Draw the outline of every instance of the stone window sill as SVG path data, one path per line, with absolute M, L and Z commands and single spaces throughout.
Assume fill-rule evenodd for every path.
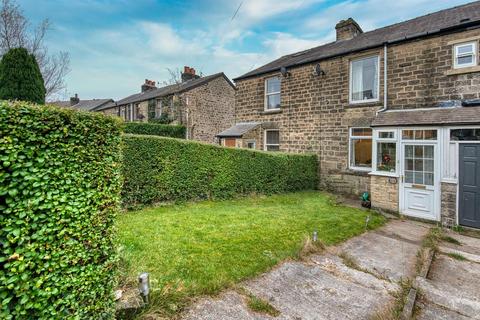
M 377 100 L 378 101 L 373 101 L 358 103 L 349 103 L 347 106 L 347 108 L 361 108 L 377 106 L 381 105 L 381 102 Z
M 265 110 L 260 112 L 261 115 L 278 114 L 284 112 L 281 110 L 283 109 L 276 109 L 272 110 Z
M 396 173 L 386 172 L 372 171 L 374 172 L 370 172 L 369 175 L 376 176 L 390 177 L 399 178 L 399 175 Z
M 445 74 L 448 75 L 455 75 L 471 73 L 476 72 L 480 72 L 480 66 L 475 66 L 471 67 L 455 69 L 451 69 L 446 71 Z

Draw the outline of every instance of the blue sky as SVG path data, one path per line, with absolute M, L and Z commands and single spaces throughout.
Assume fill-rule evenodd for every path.
M 19 4 L 33 23 L 48 17 L 54 25 L 46 40 L 51 52 L 68 51 L 71 56 L 71 71 L 67 78 L 67 88 L 63 95 L 67 97 L 77 92 L 82 99 L 93 98 L 111 98 L 118 99 L 139 91 L 140 86 L 146 78 L 162 82 L 169 79 L 167 68 L 176 69 L 188 65 L 206 75 L 224 71 L 231 79 L 283 55 L 333 41 L 335 37 L 335 23 L 352 16 L 366 31 L 471 1 L 460 0 L 351 0 L 347 1 L 313 0 L 164 0 L 19 0 Z M 241 3 L 240 9 L 232 21 L 233 15 Z

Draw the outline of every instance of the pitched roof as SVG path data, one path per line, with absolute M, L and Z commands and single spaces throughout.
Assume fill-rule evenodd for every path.
M 163 87 L 131 95 L 118 101 L 117 100 L 117 105 L 123 105 L 131 103 L 141 102 L 155 98 L 167 96 L 172 94 L 176 94 L 184 92 L 205 84 L 219 77 L 222 77 L 235 89 L 234 85 L 223 72 L 195 79 L 190 80 L 177 84 L 170 85 Z
M 99 111 L 115 107 L 117 106 L 117 103 L 112 100 L 112 101 L 109 102 L 101 106 L 94 109 L 94 111 Z
M 258 126 L 262 124 L 259 122 L 251 122 L 249 123 L 238 123 L 231 127 L 218 134 L 217 133 L 217 137 L 240 137 L 251 130 L 255 129 Z
M 284 56 L 265 65 L 234 79 L 234 81 L 278 70 L 282 67 L 293 67 L 346 54 L 380 46 L 384 44 L 391 44 L 427 36 L 438 33 L 451 31 L 458 29 L 480 25 L 480 1 L 476 1 L 468 4 L 447 9 L 388 26 L 360 34 L 349 40 L 345 40 L 333 42 L 310 49 Z
M 92 99 L 88 100 L 80 100 L 78 104 L 72 105 L 70 100 L 64 101 L 56 101 L 49 103 L 51 104 L 62 107 L 66 107 L 82 111 L 91 111 L 98 110 L 98 108 L 102 107 L 107 104 L 112 103 L 114 103 L 113 99 Z
M 403 126 L 426 125 L 442 125 L 457 124 L 459 125 L 476 124 L 480 123 L 480 107 L 476 106 L 469 107 L 455 107 L 433 108 L 402 110 L 391 110 L 379 113 L 373 121 L 371 127 L 390 126 Z
M 90 100 L 80 100 L 80 102 L 72 106 L 73 109 L 84 111 L 93 111 L 102 106 L 113 101 L 112 99 L 94 99 Z

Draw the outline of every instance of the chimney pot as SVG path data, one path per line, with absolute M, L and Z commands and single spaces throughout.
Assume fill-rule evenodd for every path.
M 353 38 L 362 33 L 363 33 L 363 31 L 356 21 L 352 18 L 347 18 L 349 19 L 339 21 L 335 27 L 336 31 L 336 39 L 337 41 L 344 40 L 348 40 Z
M 73 98 L 72 96 L 70 99 L 70 106 L 73 106 L 79 103 L 80 101 L 79 97 L 78 99 L 78 94 L 76 93 Z
M 156 89 L 156 82 L 152 80 L 146 79 L 143 85 L 141 87 L 141 92 L 144 92 L 149 90 Z

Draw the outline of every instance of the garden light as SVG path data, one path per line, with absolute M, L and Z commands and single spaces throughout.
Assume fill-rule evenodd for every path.
M 139 290 L 143 300 L 145 304 L 148 304 L 150 302 L 148 301 L 150 289 L 149 277 L 149 273 L 145 272 L 143 273 L 141 273 L 138 278 L 139 280 Z

